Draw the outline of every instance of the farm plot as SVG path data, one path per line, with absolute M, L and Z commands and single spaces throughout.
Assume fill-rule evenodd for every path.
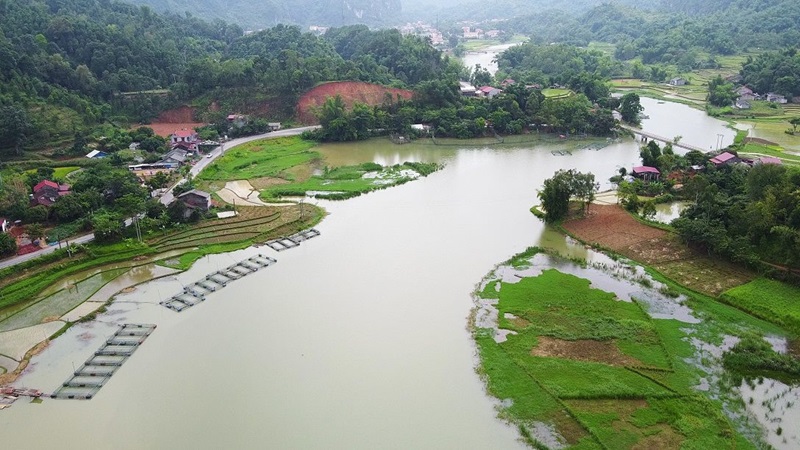
M 754 274 L 731 264 L 697 253 L 680 242 L 676 235 L 638 222 L 618 205 L 592 205 L 590 212 L 586 217 L 567 221 L 562 226 L 569 232 L 586 243 L 606 248 L 632 259 L 654 267 L 666 276 L 694 290 L 716 296 L 729 289 L 747 283 L 755 278 Z

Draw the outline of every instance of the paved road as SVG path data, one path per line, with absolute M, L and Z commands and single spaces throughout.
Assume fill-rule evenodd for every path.
M 203 157 L 191 168 L 190 173 L 195 178 L 200 172 L 217 158 L 232 148 L 251 141 L 262 139 L 271 139 L 283 137 L 299 135 L 306 131 L 319 128 L 319 126 L 310 126 L 308 127 L 294 128 L 276 131 L 268 133 L 234 139 L 225 143 L 217 147 L 208 153 L 212 157 Z M 174 199 L 172 192 L 175 187 L 185 182 L 185 179 L 181 179 L 166 192 L 161 196 L 161 203 L 168 206 Z
M 18 264 L 53 252 L 58 249 L 58 245 L 52 245 L 38 251 L 0 261 L 0 269 Z M 94 239 L 94 234 L 88 234 L 81 236 L 69 240 L 69 244 L 82 244 L 90 241 Z
M 286 129 L 259 135 L 250 136 L 236 139 L 227 142 L 216 148 L 210 152 L 211 158 L 203 157 L 193 166 L 190 172 L 193 177 L 197 176 L 201 171 L 226 151 L 237 146 L 254 140 L 275 138 L 299 135 L 305 131 L 320 128 L 317 126 Z M 39 251 L 0 261 L 0 269 L 18 264 L 31 259 L 51 253 L 56 250 L 58 246 L 48 246 L 48 247 Z M 170 203 L 174 198 L 172 194 L 172 189 L 179 184 L 184 183 L 186 179 L 181 179 L 166 192 L 161 198 L 161 202 L 166 205 Z M 70 244 L 82 244 L 90 241 L 94 239 L 94 234 L 90 234 L 70 239 Z M 126 226 L 130 224 L 130 218 L 126 222 Z

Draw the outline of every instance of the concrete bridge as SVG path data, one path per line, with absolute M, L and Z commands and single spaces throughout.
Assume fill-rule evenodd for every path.
M 678 147 L 686 149 L 691 151 L 692 150 L 698 151 L 704 153 L 708 151 L 708 150 L 695 146 L 681 142 L 676 143 L 671 139 L 648 132 L 643 131 L 640 129 L 632 127 L 628 125 L 621 124 L 620 128 L 630 131 L 636 135 L 642 136 L 649 139 L 659 141 L 663 143 L 671 143 L 674 147 Z

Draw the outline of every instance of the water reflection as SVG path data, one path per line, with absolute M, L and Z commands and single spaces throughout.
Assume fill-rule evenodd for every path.
M 676 201 L 674 202 L 664 203 L 655 205 L 656 207 L 656 213 L 654 217 L 655 221 L 667 224 L 671 223 L 672 221 L 680 216 L 681 212 L 689 206 L 690 202 L 686 201 Z

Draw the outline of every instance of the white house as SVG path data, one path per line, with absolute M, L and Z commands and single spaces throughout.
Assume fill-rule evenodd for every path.
M 766 100 L 773 103 L 784 104 L 788 103 L 788 101 L 785 96 L 778 94 L 772 93 L 768 93 L 766 96 Z

